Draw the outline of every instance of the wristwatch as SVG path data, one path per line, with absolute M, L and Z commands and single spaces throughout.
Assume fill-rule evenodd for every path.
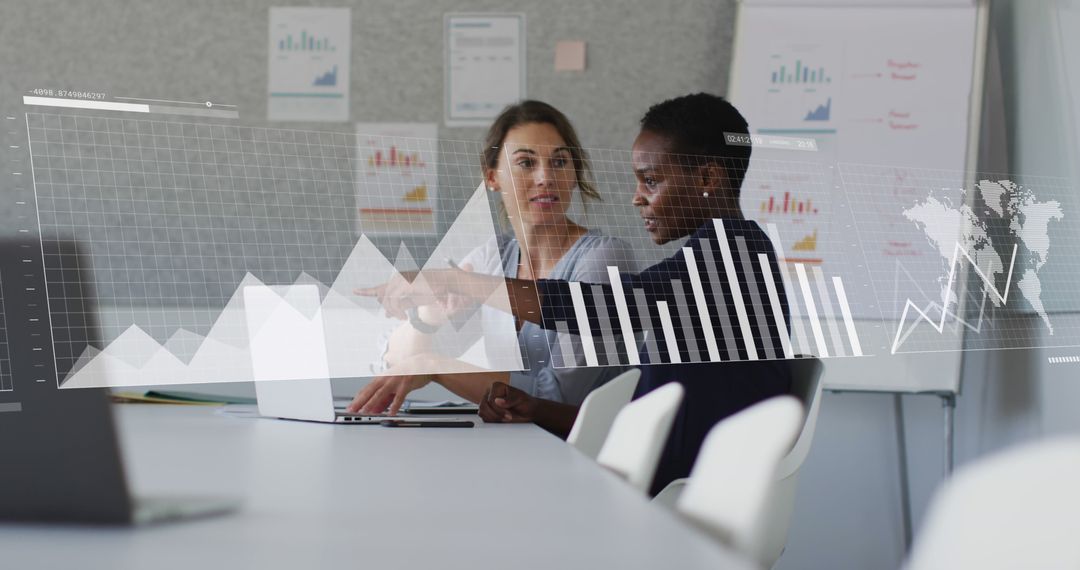
M 418 308 L 414 307 L 406 310 L 408 321 L 413 328 L 422 333 L 427 334 L 433 334 L 438 331 L 439 327 L 423 321 L 420 317 Z

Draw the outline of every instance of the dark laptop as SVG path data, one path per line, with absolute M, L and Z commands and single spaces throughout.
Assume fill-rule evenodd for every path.
M 69 240 L 0 240 L 0 328 L 0 388 L 0 519 L 19 520 L 135 524 L 224 513 L 235 509 L 237 501 L 217 499 L 135 499 L 129 492 L 107 391 L 102 389 L 58 389 L 57 378 L 63 378 L 86 346 L 100 339 L 86 257 L 80 254 L 79 247 Z M 42 277 L 43 257 L 49 287 Z

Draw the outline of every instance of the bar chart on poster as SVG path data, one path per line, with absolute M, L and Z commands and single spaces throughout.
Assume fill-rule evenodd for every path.
M 46 285 L 89 307 L 99 298 L 108 299 L 108 326 L 98 341 L 76 352 L 55 350 L 63 388 L 199 384 L 253 380 L 262 363 L 251 342 L 289 342 L 263 326 L 267 321 L 249 313 L 243 299 L 250 290 L 276 290 L 272 313 L 309 323 L 332 378 L 362 377 L 384 371 L 391 336 L 407 323 L 384 312 L 380 296 L 364 292 L 406 279 L 422 294 L 426 271 L 450 271 L 452 262 L 496 239 L 495 218 L 474 166 L 480 143 L 368 136 L 359 143 L 354 133 L 258 128 L 206 119 L 114 109 L 87 110 L 79 100 L 59 99 L 45 106 L 30 98 L 25 116 L 40 241 L 46 251 L 61 240 L 78 240 L 92 261 L 93 291 L 65 281 L 61 256 L 45 256 Z M 392 251 L 382 252 L 363 232 L 354 235 L 357 161 L 370 159 L 373 167 L 444 168 L 450 175 L 442 182 L 468 199 L 441 206 L 448 225 L 437 234 L 435 247 L 421 257 L 402 242 Z M 473 306 L 451 314 L 434 313 L 424 353 L 440 359 L 426 371 L 528 370 L 526 359 L 517 350 L 485 350 L 488 337 L 516 339 L 512 318 L 489 318 Z M 404 178 L 366 179 L 370 207 L 397 207 Z M 93 321 L 80 315 L 64 314 L 65 303 L 50 306 L 54 332 Z M 490 290 L 477 291 L 483 300 L 506 306 L 511 293 L 495 273 Z M 399 341 L 393 350 L 409 352 Z M 318 292 L 313 306 L 308 292 Z
M 357 234 L 432 235 L 436 233 L 438 188 L 437 125 L 433 123 L 357 123 L 356 222 Z

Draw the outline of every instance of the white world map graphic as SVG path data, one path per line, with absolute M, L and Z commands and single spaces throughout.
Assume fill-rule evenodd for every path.
M 948 197 L 932 193 L 924 200 L 902 213 L 920 228 L 941 257 L 944 271 L 939 281 L 942 288 L 942 311 L 947 311 L 958 302 L 952 276 L 958 250 L 971 260 L 985 278 L 982 293 L 998 307 L 1004 302 L 1010 284 L 1016 288 L 1053 335 L 1053 326 L 1042 300 L 1042 283 L 1038 274 L 1049 259 L 1051 247 L 1048 231 L 1051 222 L 1059 222 L 1065 218 L 1060 203 L 1054 200 L 1038 201 L 1030 189 L 1009 180 L 981 180 L 971 192 L 977 193 L 972 197 L 966 189 L 957 197 L 955 190 L 947 190 Z M 990 290 L 994 281 L 1006 283 L 1005 294 Z M 974 209 L 970 204 L 979 204 Z

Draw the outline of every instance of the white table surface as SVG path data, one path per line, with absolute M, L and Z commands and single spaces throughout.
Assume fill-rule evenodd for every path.
M 645 498 L 558 439 L 531 425 L 479 425 L 473 429 L 392 429 L 375 426 L 332 425 L 222 416 L 215 408 L 138 405 L 117 406 L 131 487 L 140 495 L 233 495 L 243 498 L 244 507 L 230 516 L 136 528 L 54 525 L 0 524 L 0 568 L 144 569 L 149 568 L 501 568 L 738 569 L 753 567 Z

